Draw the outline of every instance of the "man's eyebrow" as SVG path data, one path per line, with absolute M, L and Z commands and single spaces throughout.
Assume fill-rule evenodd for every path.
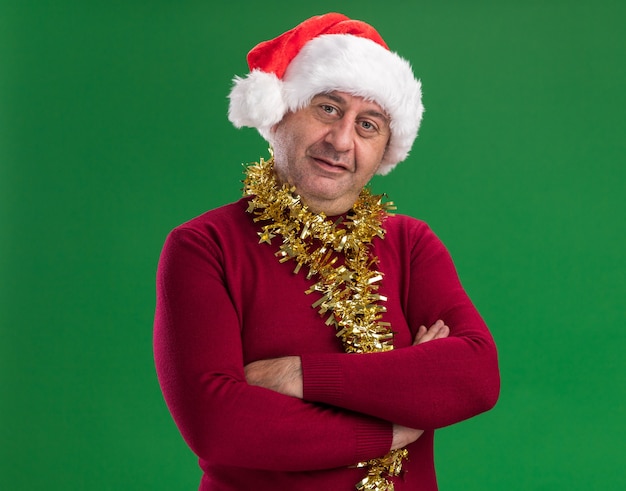
M 317 97 L 325 97 L 330 99 L 340 104 L 345 104 L 346 100 L 342 97 L 339 95 L 335 93 L 323 93 L 318 95 Z
M 389 125 L 390 123 L 389 117 L 385 114 L 381 112 L 374 110 L 368 110 L 364 113 L 374 118 L 381 119 L 385 124 Z
M 346 100 L 338 94 L 334 93 L 320 93 L 312 99 L 316 99 L 320 97 L 324 97 L 329 99 L 339 104 L 345 104 Z M 386 124 L 390 123 L 389 117 L 384 113 L 377 111 L 373 109 L 365 110 L 364 114 L 383 120 Z

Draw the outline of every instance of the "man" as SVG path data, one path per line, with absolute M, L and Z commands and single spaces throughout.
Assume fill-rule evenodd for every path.
M 209 490 L 437 490 L 433 458 L 434 429 L 461 421 L 491 408 L 498 398 L 499 378 L 496 349 L 489 331 L 464 291 L 446 249 L 423 221 L 389 213 L 390 206 L 365 188 L 374 173 L 385 174 L 406 157 L 417 134 L 422 112 L 420 85 L 407 62 L 391 51 L 373 27 L 338 14 L 328 14 L 310 18 L 277 38 L 259 44 L 247 55 L 251 71 L 246 78 L 236 78 L 230 97 L 229 119 L 237 126 L 254 126 L 270 142 L 273 156 L 247 168 L 244 199 L 206 213 L 176 228 L 168 237 L 159 263 L 154 343 L 157 372 L 169 408 L 187 444 L 198 455 L 203 473 L 200 489 Z

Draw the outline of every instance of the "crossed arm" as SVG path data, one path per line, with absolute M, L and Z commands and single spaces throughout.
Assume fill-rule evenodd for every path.
M 299 356 L 288 356 L 272 359 L 255 361 L 245 366 L 245 374 L 247 382 L 251 385 L 263 387 L 288 396 L 302 399 L 304 395 L 301 360 Z M 445 338 L 449 335 L 450 329 L 441 319 L 428 328 L 423 325 L 419 327 L 414 340 L 413 346 L 433 340 Z M 414 429 L 398 424 L 393 424 L 393 437 L 391 450 L 401 448 L 417 440 L 422 434 L 424 430 Z
M 262 295 L 274 281 L 274 269 L 265 267 L 254 257 L 246 262 L 251 253 L 230 236 L 222 238 L 186 227 L 169 236 L 159 264 L 154 340 L 155 360 L 160 383 L 170 411 L 188 445 L 204 461 L 231 466 L 236 461 L 241 468 L 290 471 L 338 468 L 384 454 L 391 447 L 400 448 L 420 437 L 420 429 L 431 430 L 466 419 L 492 407 L 497 397 L 499 384 L 495 346 L 486 327 L 459 284 L 450 258 L 433 235 L 420 229 L 410 236 L 411 252 L 391 251 L 412 267 L 407 276 L 409 296 L 401 308 L 409 326 L 444 318 L 450 329 L 423 326 L 414 334 L 413 345 L 381 353 L 347 355 L 331 351 L 276 347 L 274 343 L 283 339 L 276 334 L 260 337 L 265 350 L 276 353 L 297 352 L 301 356 L 269 359 L 246 364 L 241 329 L 241 314 L 250 314 L 246 307 L 248 298 L 258 299 L 254 318 L 264 320 L 267 305 L 277 305 L 275 297 L 295 299 L 290 287 Z M 253 282 L 237 282 L 243 273 L 261 267 Z M 224 278 L 236 278 L 229 291 Z M 277 333 L 286 332 L 283 324 L 277 325 Z M 406 346 L 410 340 L 407 335 L 401 346 Z

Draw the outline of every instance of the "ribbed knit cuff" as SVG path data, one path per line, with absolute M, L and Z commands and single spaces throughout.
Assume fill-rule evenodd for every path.
M 343 370 L 340 364 L 341 355 L 335 354 L 305 354 L 301 356 L 303 380 L 303 399 L 312 402 L 322 403 L 344 408 L 345 395 Z M 362 461 L 385 455 L 390 449 L 393 436 L 392 424 L 375 418 L 364 416 L 362 420 L 358 422 L 355 428 L 356 434 L 356 443 L 357 461 Z
M 379 420 L 372 419 L 371 421 L 363 421 L 357 428 L 357 461 L 359 462 L 385 455 L 390 450 L 393 436 L 392 424 Z
M 303 399 L 312 402 L 320 402 L 341 407 L 344 392 L 343 379 L 339 363 L 339 359 L 337 354 L 305 354 L 301 356 L 303 383 Z

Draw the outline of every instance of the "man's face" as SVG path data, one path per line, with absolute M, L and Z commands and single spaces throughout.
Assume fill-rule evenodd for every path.
M 323 212 L 327 215 L 337 215 L 348 211 L 357 199 L 360 192 L 373 176 L 380 165 L 390 137 L 389 119 L 378 104 L 343 92 L 334 92 L 315 96 L 309 105 L 293 113 L 288 113 L 273 129 L 272 139 L 275 161 L 275 170 L 280 181 L 294 186 L 306 205 L 314 212 Z

